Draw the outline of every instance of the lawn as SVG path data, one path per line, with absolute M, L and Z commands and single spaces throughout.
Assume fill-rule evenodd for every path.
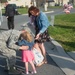
M 52 37 L 61 44 L 65 51 L 75 51 L 75 14 L 62 14 L 64 15 L 59 15 L 55 16 L 55 20 L 54 27 L 50 26 L 49 28 L 49 32 L 51 36 Z M 18 12 L 21 14 L 24 14 L 28 12 L 28 9 L 26 8 L 18 8 Z M 4 12 L 6 10 L 3 10 L 3 14 Z
M 18 12 L 21 14 L 25 14 L 28 13 L 28 8 L 18 8 Z
M 21 14 L 26 14 L 28 12 L 28 8 L 24 7 L 25 8 L 18 8 L 18 12 Z M 5 9 L 3 9 L 2 11 L 3 15 L 5 13 Z
M 59 15 L 55 16 L 55 20 L 54 27 L 50 26 L 49 28 L 49 32 L 51 36 L 52 37 L 61 44 L 65 51 L 75 51 L 75 14 L 62 14 L 64 15 Z

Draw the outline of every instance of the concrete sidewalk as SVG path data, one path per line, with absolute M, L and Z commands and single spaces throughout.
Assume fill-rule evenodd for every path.
M 43 66 L 40 67 L 36 67 L 37 70 L 37 74 L 36 75 L 66 75 L 62 71 L 52 59 L 49 54 L 47 54 L 47 61 L 49 62 L 47 64 L 43 64 Z M 16 60 L 17 60 L 16 65 L 20 71 L 22 71 L 25 72 L 25 67 L 24 67 L 24 63 L 22 62 L 22 60 L 21 60 L 21 51 L 16 51 L 17 54 L 17 57 L 16 57 L 17 59 Z M 8 73 L 7 72 L 4 72 L 4 66 L 6 65 L 6 61 L 3 58 L 0 58 L 0 73 L 1 73 L 1 75 L 8 75 Z M 34 28 L 30 26 L 28 27 L 28 25 L 27 26 L 25 26 L 26 29 L 24 29 L 30 31 L 31 33 L 33 32 L 34 33 Z M 48 50 L 50 50 L 50 48 L 53 49 L 53 45 L 49 43 L 50 46 Z M 31 66 L 29 65 L 29 71 L 32 71 L 32 69 Z M 29 27 L 31 28 L 29 29 Z M 26 75 L 25 73 L 24 75 Z M 30 73 L 29 75 L 31 75 Z M 32 29 L 30 30 L 30 29 Z M 22 26 L 21 27 L 22 27 Z M 34 34 L 33 34 L 34 35 Z M 47 46 L 46 47 L 47 47 Z
M 46 50 L 49 56 L 54 60 L 55 63 L 57 64 L 59 67 L 66 75 L 75 75 L 75 60 L 74 60 L 75 59 L 74 56 L 71 56 L 71 55 L 74 55 L 75 53 L 73 52 L 73 53 L 70 53 L 71 52 L 67 53 L 64 50 L 61 45 L 52 38 L 51 38 L 51 41 L 49 42 L 48 43 L 47 42 L 45 43 Z M 33 32 L 33 35 L 34 35 L 34 28 L 28 25 L 27 25 L 29 28 L 31 28 L 29 29 L 31 32 Z M 48 64 L 45 64 L 48 65 L 48 69 L 50 69 L 49 71 L 52 73 L 54 70 L 53 71 L 50 69 L 51 66 L 48 65 Z M 50 74 L 47 74 L 47 73 L 41 75 L 46 75 L 47 74 L 47 75 L 50 75 Z M 58 74 L 55 75 L 62 75 L 58 73 Z M 57 71 L 57 69 L 56 68 L 52 68 L 55 69 Z M 46 69 L 44 65 L 44 68 Z M 39 75 L 41 74 L 41 72 L 40 73 Z M 69 54 L 71 54 L 69 55 Z M 27 29 L 28 30 L 28 29 Z M 31 29 L 31 30 L 30 29 Z M 74 59 L 73 58 L 74 58 Z M 40 70 L 41 71 L 41 70 Z M 47 72 L 47 71 L 46 71 Z M 2 74 L 3 75 L 3 74 Z M 6 75 L 6 74 L 5 75 Z M 52 75 L 52 74 L 51 75 Z
M 46 43 L 45 44 L 46 50 L 47 52 L 54 61 L 66 75 L 75 75 L 75 59 L 74 61 L 75 58 L 73 60 L 72 57 L 70 56 L 71 54 L 72 56 L 73 52 L 72 54 L 70 53 L 69 52 L 70 55 L 69 56 L 66 52 L 65 52 L 61 45 L 52 38 L 51 37 L 51 41 Z M 31 30 L 34 34 L 34 29 L 32 28 L 31 29 Z M 73 56 L 74 58 L 75 56 Z
M 52 38 L 51 37 L 51 41 L 50 43 L 46 44 L 47 51 L 51 57 L 55 62 L 61 69 L 66 75 L 75 75 L 75 60 L 71 58 L 73 57 L 69 56 L 71 55 L 72 55 L 72 53 L 68 53 L 71 54 L 69 55 L 65 52 L 61 45 Z M 50 44 L 51 43 L 52 47 L 53 46 L 51 50 L 49 50 L 50 46 L 49 47 Z
M 75 60 L 75 51 L 71 51 L 73 52 L 67 52 L 70 57 Z

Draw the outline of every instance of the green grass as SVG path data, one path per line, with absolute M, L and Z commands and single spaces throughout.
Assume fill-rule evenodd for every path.
M 49 32 L 51 36 L 52 37 L 61 44 L 65 51 L 75 51 L 75 14 L 66 14 L 62 15 L 59 15 L 55 16 L 55 22 L 54 27 L 50 26 L 49 28 Z M 28 9 L 26 8 L 18 8 L 18 12 L 22 14 L 24 14 L 28 12 Z M 6 10 L 2 10 L 4 14 L 5 11 Z M 49 17 L 49 19 L 50 19 L 50 18 Z
M 75 14 L 66 14 L 62 15 L 59 15 L 55 16 L 55 20 L 54 27 L 50 26 L 49 28 L 49 32 L 51 36 L 52 37 L 61 44 L 65 51 L 75 51 Z
M 2 9 L 2 13 L 5 13 L 5 9 Z
M 26 14 L 28 12 L 28 8 L 24 7 L 25 8 L 18 8 L 18 12 L 21 14 Z M 4 10 L 3 8 L 2 13 L 5 13 L 5 9 Z
M 18 8 L 18 12 L 21 14 L 26 14 L 28 12 L 28 8 Z

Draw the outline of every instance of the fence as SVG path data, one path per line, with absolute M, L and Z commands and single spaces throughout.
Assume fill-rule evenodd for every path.
M 50 21 L 51 26 L 54 26 L 54 21 L 55 17 L 56 16 L 52 15 L 51 14 Z
M 2 13 L 1 2 L 0 5 L 0 25 L 1 27 L 1 23 L 3 20 Z

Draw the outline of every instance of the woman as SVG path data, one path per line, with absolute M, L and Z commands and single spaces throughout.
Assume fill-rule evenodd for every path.
M 35 20 L 35 16 L 34 16 L 29 12 L 31 11 L 28 11 L 28 15 L 30 19 L 30 23 L 35 29 L 34 24 Z M 32 9 L 34 6 L 31 6 Z
M 36 32 L 35 37 L 35 42 L 38 46 L 39 45 L 40 48 L 44 57 L 44 63 L 47 63 L 46 56 L 46 51 L 44 46 L 44 42 L 47 41 L 51 40 L 50 39 L 49 34 L 48 36 L 48 31 L 47 30 L 50 24 L 48 19 L 46 15 L 44 14 L 46 13 L 44 13 L 37 8 L 38 7 L 31 6 L 28 11 L 28 13 L 29 13 L 34 16 L 35 16 L 35 24 L 36 30 L 35 28 Z

